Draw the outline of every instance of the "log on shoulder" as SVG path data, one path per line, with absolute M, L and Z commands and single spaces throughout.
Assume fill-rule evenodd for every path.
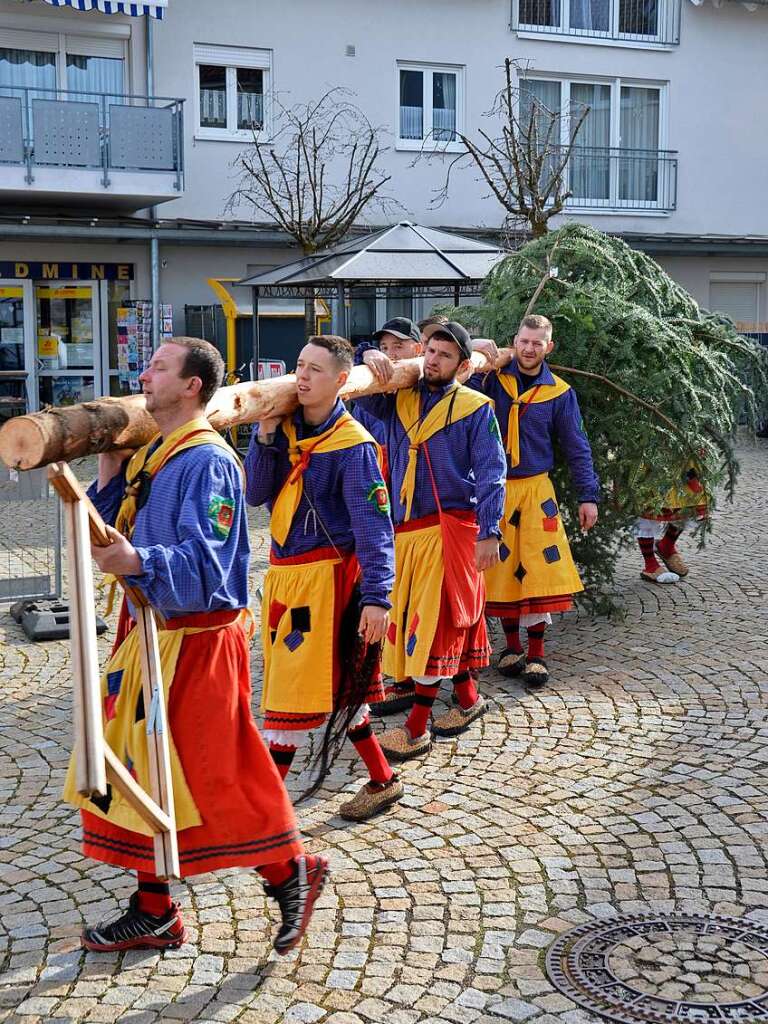
M 12 418 L 0 429 L 0 458 L 11 468 L 27 470 L 118 448 L 136 448 L 148 442 L 158 431 L 155 422 L 146 409 L 143 394 L 119 398 L 105 398 L 81 404 Z M 213 397 L 207 409 L 207 417 L 217 430 L 254 423 L 263 418 L 290 414 L 298 406 L 295 375 L 291 375 L 255 382 L 247 382 L 220 388 Z M 366 366 L 355 367 L 341 393 L 344 401 L 412 386 L 420 378 L 422 359 L 411 359 L 396 363 L 392 380 L 385 385 L 378 382 Z M 474 353 L 472 357 L 473 369 L 483 371 L 493 369 L 482 354 Z M 503 354 L 499 366 L 508 360 Z

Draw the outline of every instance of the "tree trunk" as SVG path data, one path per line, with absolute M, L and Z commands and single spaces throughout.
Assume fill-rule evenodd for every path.
M 8 467 L 27 470 L 59 461 L 66 461 L 117 448 L 137 448 L 151 439 L 158 429 L 151 415 L 146 412 L 144 396 L 136 395 L 122 398 L 106 398 L 78 405 L 12 418 L 0 429 L 0 457 Z M 297 406 L 295 375 L 291 375 L 257 382 L 249 381 L 219 389 L 209 403 L 206 413 L 212 425 L 220 432 L 239 425 L 250 424 L 267 417 L 289 415 Z M 350 400 L 367 395 L 393 391 L 413 385 L 420 378 L 422 359 L 411 359 L 396 363 L 392 380 L 386 385 L 380 385 L 365 365 L 355 367 L 340 394 L 341 399 Z M 472 371 L 492 369 L 479 352 L 472 355 Z M 504 350 L 497 365 L 504 365 L 509 361 L 510 350 Z

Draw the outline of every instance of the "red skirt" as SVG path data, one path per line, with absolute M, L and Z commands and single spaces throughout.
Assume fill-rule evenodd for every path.
M 204 824 L 178 832 L 181 873 L 184 877 L 230 867 L 252 867 L 289 860 L 303 852 L 291 801 L 253 719 L 251 707 L 250 653 L 244 630 L 229 611 L 172 619 L 166 628 L 176 628 L 220 624 L 220 628 L 185 637 L 170 692 L 168 711 L 170 728 L 185 777 Z M 86 811 L 81 811 L 84 855 L 122 868 L 154 872 L 153 839 L 112 824 Z M 124 623 L 121 614 L 117 638 Z
M 491 652 L 485 619 L 481 610 L 476 622 L 466 627 L 456 626 L 454 622 L 454 611 L 448 589 L 452 584 L 452 577 L 445 575 L 441 592 L 439 615 L 426 667 L 426 675 L 448 678 L 465 671 L 477 671 L 489 665 Z M 397 533 L 423 529 L 434 525 L 440 521 L 436 514 L 398 525 L 395 529 Z M 465 549 L 460 551 L 444 552 L 443 558 L 475 559 L 475 537 L 468 535 L 465 541 Z M 466 524 L 475 524 L 475 516 L 473 511 L 451 510 L 444 514 Z M 484 591 L 484 579 L 480 573 L 475 581 L 475 586 Z M 482 600 L 477 605 L 482 609 Z

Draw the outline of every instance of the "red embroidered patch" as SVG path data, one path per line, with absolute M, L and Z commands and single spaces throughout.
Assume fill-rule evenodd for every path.
M 545 517 L 542 524 L 544 532 L 557 532 L 558 526 L 558 521 L 557 517 Z
M 397 628 L 394 622 L 390 622 L 387 633 L 387 638 L 390 643 L 394 645 L 396 641 Z
M 277 601 L 272 601 L 269 610 L 269 629 L 277 629 L 281 619 L 287 609 L 287 606 Z

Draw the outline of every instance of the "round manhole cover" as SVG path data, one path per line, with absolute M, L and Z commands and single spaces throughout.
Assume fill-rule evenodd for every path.
M 768 929 L 737 918 L 682 915 L 622 917 L 586 924 L 560 936 L 547 952 L 546 966 L 549 978 L 563 993 L 591 1011 L 619 1022 L 713 1021 L 768 1021 Z

